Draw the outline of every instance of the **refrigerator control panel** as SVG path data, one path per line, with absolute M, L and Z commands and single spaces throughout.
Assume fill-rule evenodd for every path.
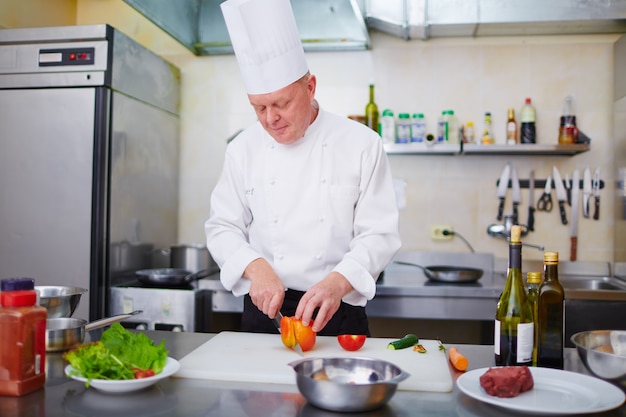
M 60 66 L 83 65 L 94 65 L 95 61 L 95 48 L 91 47 L 85 48 L 76 48 L 54 49 L 41 49 L 39 52 L 39 66 Z

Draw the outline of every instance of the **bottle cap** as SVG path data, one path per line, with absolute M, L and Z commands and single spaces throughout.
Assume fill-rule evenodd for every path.
M 399 118 L 406 119 L 404 118 L 408 119 L 410 117 L 408 113 L 400 113 L 399 116 Z
M 0 283 L 0 290 L 4 292 L 7 291 L 16 291 L 33 290 L 34 288 L 35 281 L 33 278 L 18 277 L 12 278 L 2 279 Z
M 525 99 L 525 103 L 529 105 L 530 103 L 531 105 L 531 98 L 526 97 L 528 98 Z
M 519 244 L 521 241 L 521 226 L 517 225 L 512 225 L 511 230 L 510 242 L 515 244 Z
M 544 252 L 544 262 L 558 262 L 558 252 Z
M 527 275 L 527 282 L 531 284 L 537 284 L 541 283 L 542 277 L 542 272 L 528 272 Z
M 390 109 L 385 109 L 382 114 L 384 116 L 393 116 L 394 114 L 392 110 Z

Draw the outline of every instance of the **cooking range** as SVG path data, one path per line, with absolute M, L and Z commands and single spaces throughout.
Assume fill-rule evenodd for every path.
M 124 327 L 141 330 L 159 330 L 183 332 L 210 332 L 211 302 L 211 293 L 198 288 L 196 283 L 191 283 L 179 286 L 154 286 L 140 282 L 137 278 L 130 277 L 129 281 L 110 287 L 110 314 L 114 315 L 136 310 L 143 310 L 143 313 L 134 318 L 120 322 Z

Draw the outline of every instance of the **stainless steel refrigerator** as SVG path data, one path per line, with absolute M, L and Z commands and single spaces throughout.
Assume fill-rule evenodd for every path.
M 76 286 L 88 289 L 73 316 L 93 320 L 108 315 L 108 291 L 118 278 L 131 271 L 152 265 L 152 252 L 176 242 L 178 214 L 179 116 L 180 73 L 177 68 L 109 25 L 10 29 L 0 30 L 0 278 L 22 276 L 35 278 L 37 285 L 57 285 Z

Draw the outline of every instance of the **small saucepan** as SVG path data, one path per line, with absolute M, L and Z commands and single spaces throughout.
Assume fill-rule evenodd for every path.
M 142 310 L 137 310 L 130 313 L 117 315 L 97 320 L 89 323 L 85 320 L 77 318 L 65 317 L 46 319 L 46 332 L 45 337 L 46 351 L 51 352 L 56 352 L 68 350 L 84 342 L 85 332 L 106 326 L 116 322 L 122 321 L 142 312 Z
M 188 270 L 175 268 L 159 268 L 155 269 L 146 269 L 134 272 L 139 276 L 139 281 L 145 284 L 156 286 L 160 285 L 167 286 L 180 286 L 188 284 L 191 282 L 210 275 L 212 271 L 209 269 L 204 269 L 194 273 Z
M 452 283 L 470 283 L 475 282 L 482 277 L 483 273 L 482 269 L 466 267 L 446 266 L 422 266 L 414 263 L 399 261 L 395 261 L 395 263 L 405 265 L 414 266 L 423 270 L 426 277 L 433 281 Z

